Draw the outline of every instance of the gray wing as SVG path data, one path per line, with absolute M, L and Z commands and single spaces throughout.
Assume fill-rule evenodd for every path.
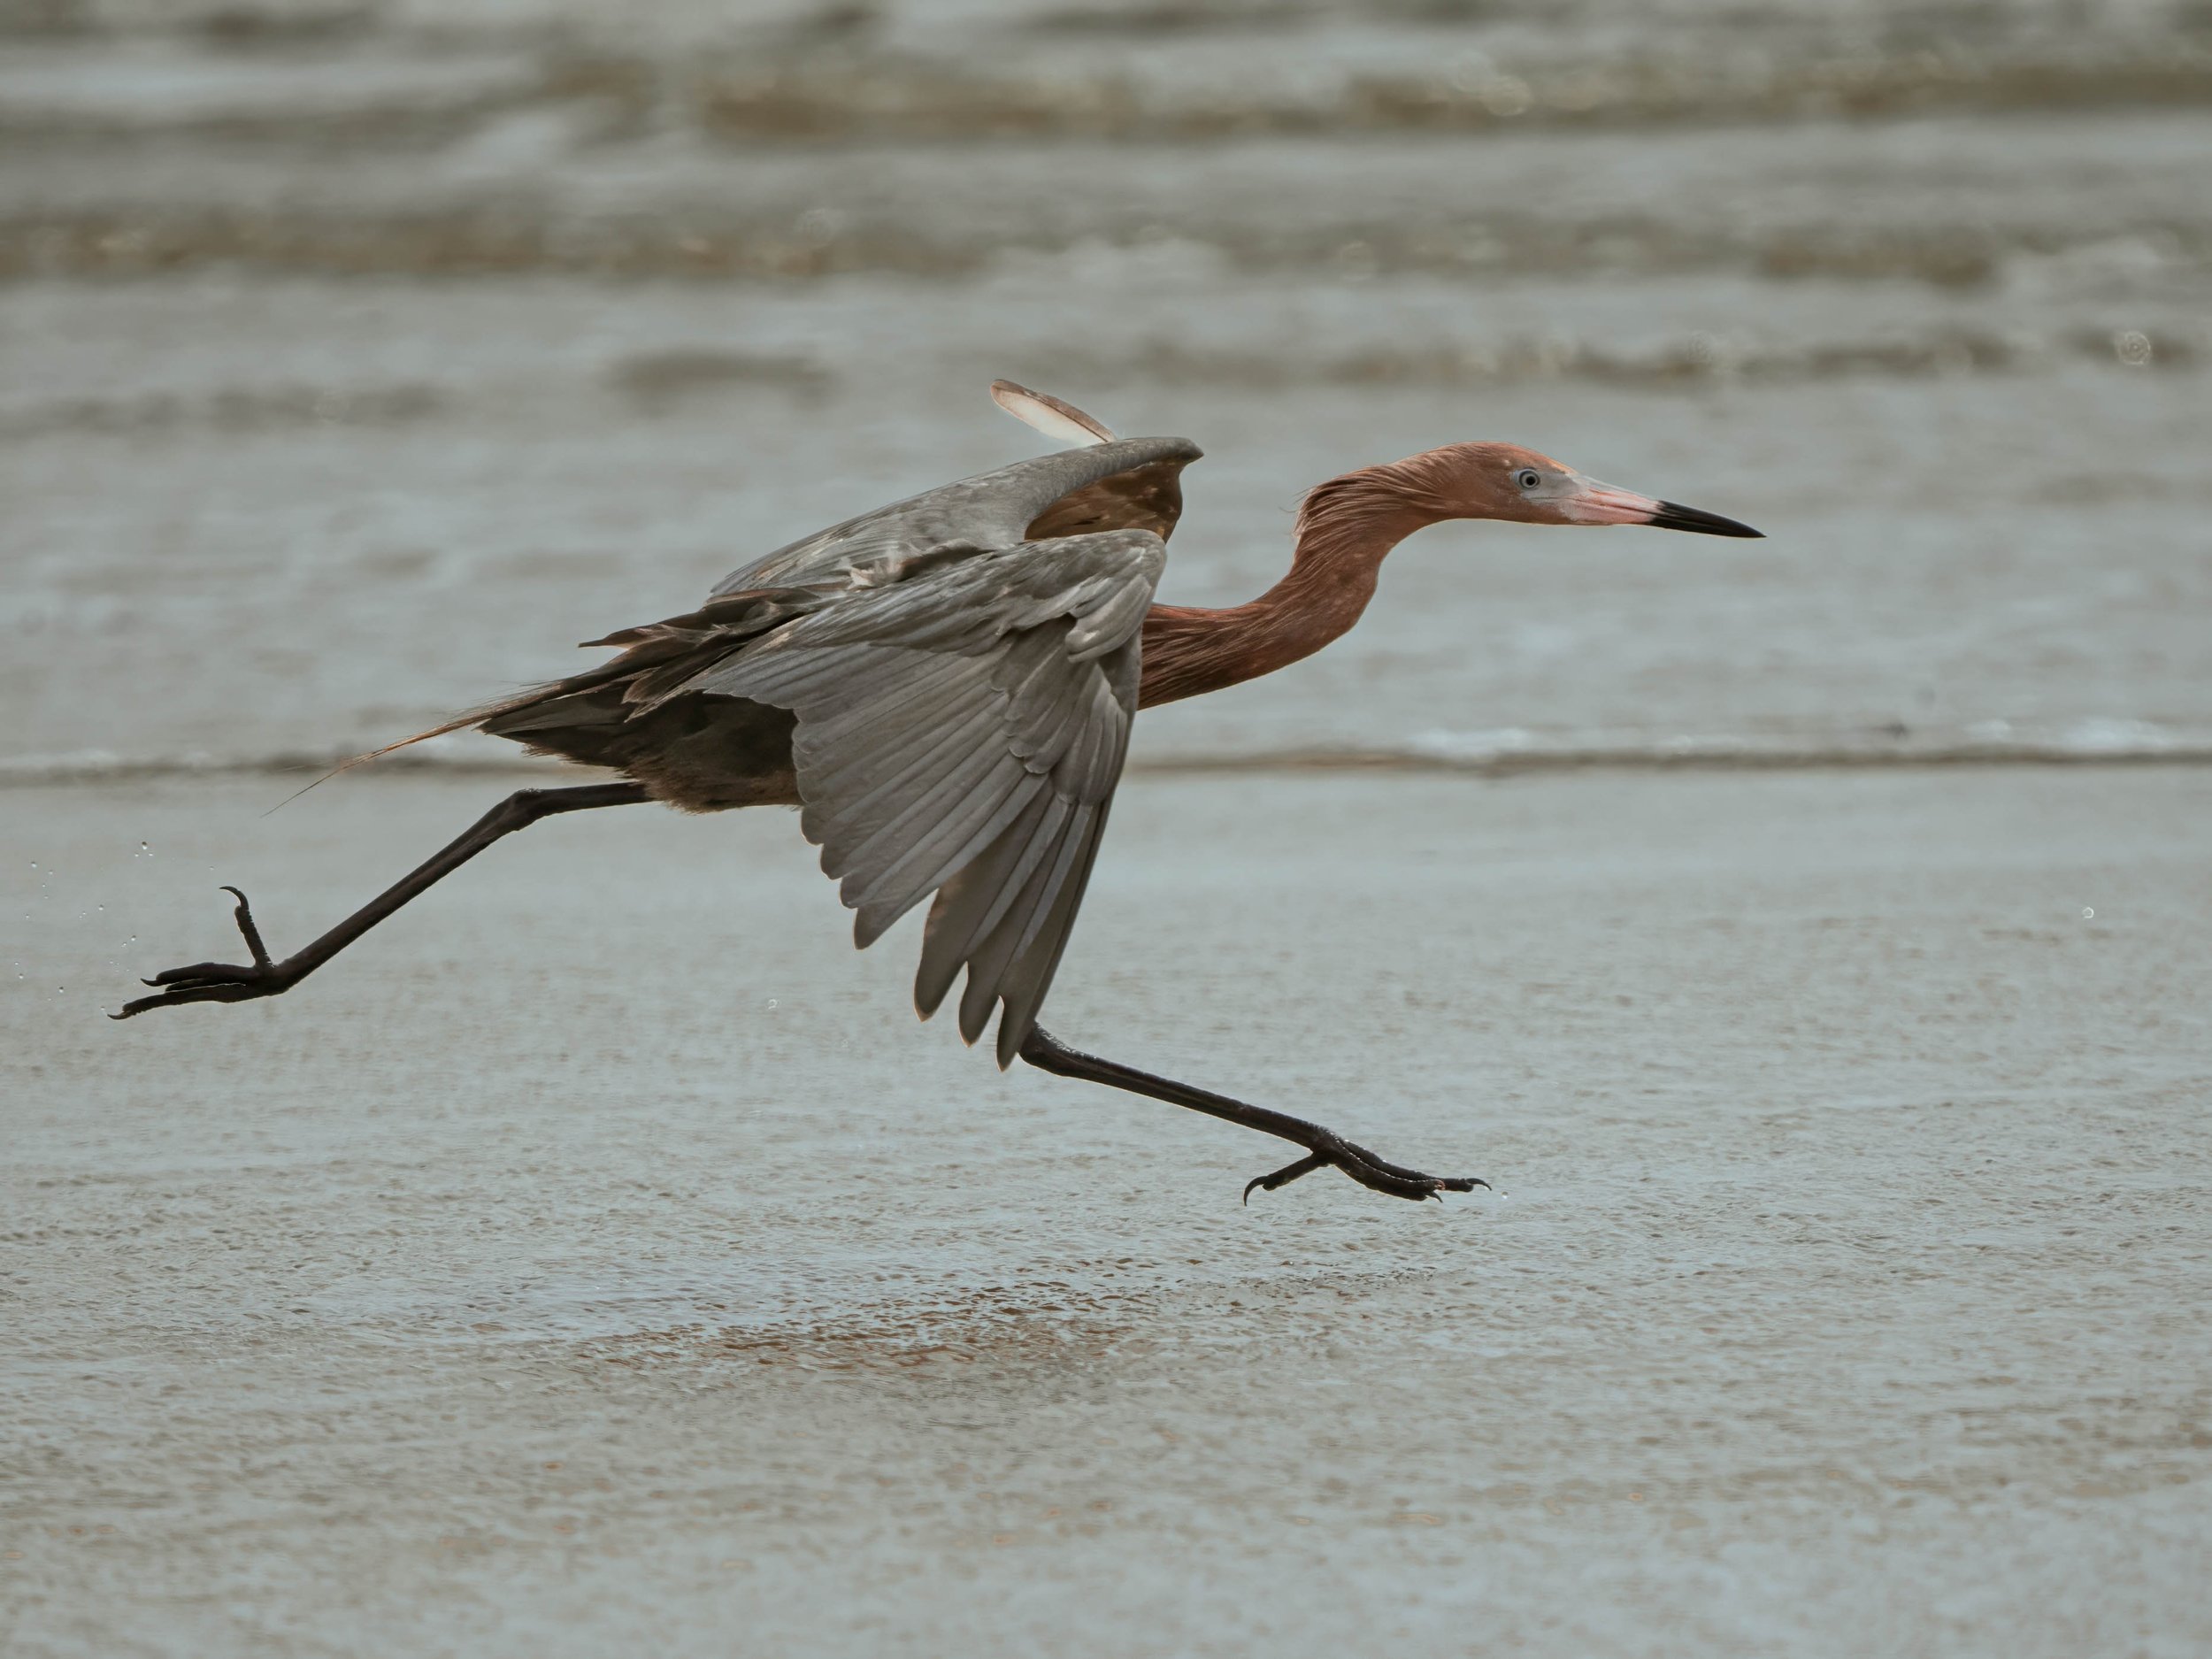
M 706 670 L 680 687 L 789 709 L 798 718 L 792 745 L 805 831 L 856 916 L 856 942 L 864 948 L 933 889 L 915 995 L 922 1016 L 933 1014 L 964 967 L 959 1030 L 972 1043 L 1001 1007 L 997 1058 L 1007 1065 L 1033 1026 L 1072 926 L 1123 764 L 1137 697 L 1141 626 L 1166 559 L 1163 541 L 1146 531 L 1123 530 L 1017 545 L 927 567 L 884 587 L 858 588 Z
M 937 554 L 1009 549 L 1025 541 L 1033 522 L 1065 498 L 1120 474 L 1143 470 L 1148 482 L 1173 475 L 1202 453 L 1194 443 L 1179 436 L 1125 439 L 1028 459 L 934 489 L 856 518 L 772 552 L 731 573 L 712 590 L 718 595 L 757 588 L 810 584 L 847 579 L 894 580 L 910 565 Z

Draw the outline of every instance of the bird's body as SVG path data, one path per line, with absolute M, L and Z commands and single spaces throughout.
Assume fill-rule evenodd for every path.
M 519 795 L 378 900 L 284 963 L 270 961 L 242 895 L 237 916 L 256 962 L 170 970 L 127 1010 L 277 995 L 500 836 L 552 813 L 653 799 L 695 812 L 795 804 L 866 945 L 932 895 L 915 998 L 926 1018 L 965 973 L 958 1028 L 972 1043 L 998 1012 L 997 1056 L 1144 1093 L 1299 1141 L 1310 1156 L 1254 1185 L 1273 1187 L 1329 1164 L 1378 1190 L 1417 1198 L 1475 1184 L 1395 1167 L 1318 1126 L 1070 1050 L 1035 1025 L 1091 872 L 1138 710 L 1217 690 L 1299 661 L 1354 626 L 1374 594 L 1383 557 L 1410 533 L 1448 518 L 1482 517 L 1558 523 L 1643 522 L 1731 534 L 1756 534 L 1734 522 L 1595 484 L 1547 457 L 1507 445 L 1461 444 L 1343 475 L 1309 492 L 1298 517 L 1290 571 L 1268 592 L 1240 606 L 1202 610 L 1153 603 L 1181 504 L 1179 472 L 1202 452 L 1181 437 L 1118 439 L 1069 405 L 1001 382 L 994 393 L 1025 420 L 1084 446 L 997 469 L 865 514 L 760 557 L 730 573 L 696 611 L 594 641 L 622 650 L 603 665 L 474 710 L 406 741 L 465 726 L 623 776 L 626 782 Z
M 772 803 L 803 806 L 803 826 L 856 916 L 856 941 L 864 947 L 933 892 L 916 1004 L 932 1014 L 965 968 L 959 1029 L 972 1042 L 1001 1006 L 1000 1063 L 1010 1064 L 1030 1029 L 1072 924 L 1125 755 L 1139 694 L 1139 636 L 1166 557 L 1162 535 L 1145 526 L 1074 527 L 1096 515 L 1064 509 L 1070 497 L 1133 472 L 1171 475 L 1201 452 L 1185 439 L 1133 439 L 1017 464 L 867 514 L 762 557 L 726 577 L 700 610 L 593 642 L 626 648 L 612 662 L 457 719 L 551 756 L 623 772 L 653 798 L 696 812 Z M 1033 526 L 1057 512 L 1058 533 L 1032 540 Z

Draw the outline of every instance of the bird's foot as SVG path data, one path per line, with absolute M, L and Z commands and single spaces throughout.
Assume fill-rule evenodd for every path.
M 1490 1185 L 1476 1178 L 1442 1178 L 1394 1164 L 1319 1125 L 1071 1048 L 1041 1026 L 1033 1028 L 1022 1043 L 1019 1055 L 1029 1064 L 1053 1073 L 1124 1089 L 1298 1144 L 1307 1148 L 1307 1156 L 1248 1183 L 1244 1195 L 1247 1203 L 1253 1190 L 1275 1190 L 1324 1167 L 1335 1167 L 1363 1186 L 1389 1195 L 1416 1201 Z
M 1490 1191 L 1489 1183 L 1479 1178 L 1439 1178 L 1388 1163 L 1362 1147 L 1330 1134 L 1302 1158 L 1281 1169 L 1251 1180 L 1243 1192 L 1246 1204 L 1254 1190 L 1274 1191 L 1324 1167 L 1335 1167 L 1356 1181 L 1376 1191 L 1414 1201 L 1440 1196 L 1442 1192 L 1470 1192 L 1479 1187 Z
M 134 999 L 111 1018 L 121 1020 L 152 1009 L 204 1002 L 233 1002 L 280 994 L 296 982 L 298 975 L 270 959 L 245 895 L 234 886 L 223 887 L 236 899 L 234 918 L 254 961 L 251 964 L 203 963 L 165 971 L 142 982 L 159 988 L 156 995 Z

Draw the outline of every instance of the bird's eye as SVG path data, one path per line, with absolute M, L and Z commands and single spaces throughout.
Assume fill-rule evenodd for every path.
M 1516 480 L 1523 489 L 1532 489 L 1538 487 L 1541 481 L 1540 474 L 1535 469 L 1523 469 L 1516 474 Z

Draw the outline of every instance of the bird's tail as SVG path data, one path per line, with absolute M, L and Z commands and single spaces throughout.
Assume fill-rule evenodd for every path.
M 821 603 L 821 595 L 811 589 L 767 588 L 719 596 L 693 613 L 615 633 L 584 643 L 584 648 L 622 647 L 618 656 L 582 673 L 531 687 L 465 711 L 431 727 L 346 759 L 278 804 L 284 804 L 334 777 L 426 740 L 462 730 L 487 726 L 542 704 L 626 682 L 618 701 L 625 708 L 642 709 L 668 695 L 723 653 Z M 517 732 L 515 741 L 530 742 Z
M 596 671 L 563 681 L 547 682 L 499 700 L 472 708 L 434 726 L 346 758 L 277 803 L 280 808 L 333 778 L 426 740 L 476 726 L 498 717 L 526 709 L 549 698 L 580 687 L 580 682 L 599 683 L 605 677 Z

